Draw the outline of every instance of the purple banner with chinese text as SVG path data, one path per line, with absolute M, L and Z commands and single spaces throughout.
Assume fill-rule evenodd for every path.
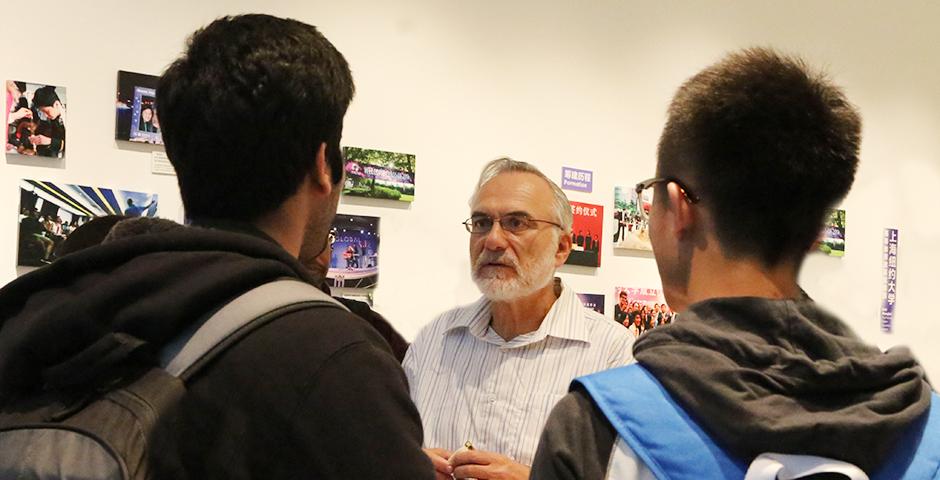
M 562 167 L 562 189 L 586 192 L 592 192 L 593 184 L 593 173 L 590 171 L 571 168 L 567 167 Z
M 387 182 L 404 184 L 414 186 L 414 178 L 412 174 L 403 171 L 366 164 L 350 160 L 346 162 L 345 169 L 348 175 L 359 177 L 372 178 Z
M 897 296 L 897 283 L 898 273 L 897 269 L 898 243 L 898 230 L 888 228 L 884 230 L 883 243 L 883 275 L 885 282 L 880 320 L 882 333 L 891 333 L 893 328 L 894 318 Z

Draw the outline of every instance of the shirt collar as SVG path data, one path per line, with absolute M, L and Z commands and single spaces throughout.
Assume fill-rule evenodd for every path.
M 526 345 L 540 341 L 549 336 L 557 338 L 590 343 L 590 338 L 585 321 L 584 307 L 573 290 L 562 281 L 560 294 L 548 312 L 537 330 L 505 342 L 505 346 L 519 346 Z M 458 311 L 457 315 L 448 327 L 444 330 L 444 334 L 460 329 L 466 329 L 471 335 L 486 341 L 492 336 L 487 334 L 491 318 L 490 307 L 491 301 L 482 297 L 471 305 Z
M 490 318 L 490 302 L 486 297 L 482 297 L 474 303 L 465 307 L 457 309 L 456 315 L 447 328 L 442 332 L 445 334 L 460 328 L 467 329 L 475 336 L 482 338 L 489 324 Z

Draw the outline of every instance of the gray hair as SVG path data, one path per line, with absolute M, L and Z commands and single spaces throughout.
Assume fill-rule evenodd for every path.
M 489 162 L 483 169 L 473 194 L 470 199 L 470 206 L 474 204 L 481 189 L 491 180 L 502 173 L 519 172 L 530 173 L 544 180 L 552 190 L 553 198 L 553 208 L 556 214 L 556 219 L 561 226 L 565 233 L 571 233 L 573 218 L 569 201 L 562 189 L 545 175 L 535 166 L 526 162 L 514 160 L 508 157 L 501 157 Z

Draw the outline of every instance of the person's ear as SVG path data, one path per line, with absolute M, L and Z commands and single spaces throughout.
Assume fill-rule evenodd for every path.
M 562 231 L 559 237 L 556 254 L 555 255 L 555 266 L 558 268 L 565 263 L 572 249 L 571 230 L 567 231 Z
M 315 157 L 315 163 L 312 175 L 312 182 L 314 187 L 318 190 L 327 195 L 331 194 L 334 187 L 336 186 L 332 183 L 331 168 L 328 161 L 326 150 L 328 145 L 324 142 L 320 144 Z
M 694 209 L 681 189 L 679 185 L 673 182 L 666 184 L 669 204 L 671 227 L 675 233 L 676 237 L 680 239 L 688 237 L 695 228 L 697 220 Z

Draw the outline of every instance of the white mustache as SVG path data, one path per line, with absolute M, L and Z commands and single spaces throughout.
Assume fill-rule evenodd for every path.
M 519 267 L 518 261 L 513 254 L 508 251 L 499 252 L 487 251 L 483 251 L 474 264 L 474 270 L 477 271 L 483 266 L 487 264 L 497 264 L 509 266 L 518 271 Z

